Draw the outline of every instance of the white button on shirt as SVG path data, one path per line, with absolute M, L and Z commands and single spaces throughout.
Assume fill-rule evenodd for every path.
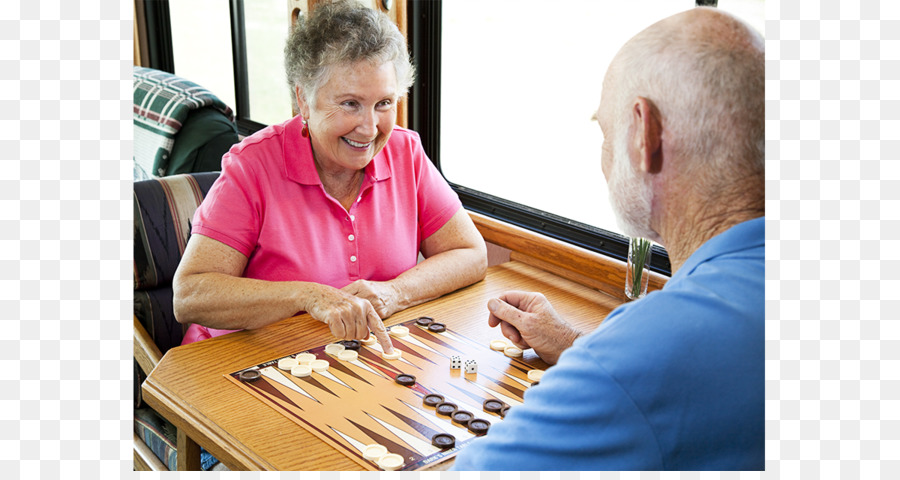
M 357 257 L 355 256 L 351 256 L 350 259 L 351 262 L 355 262 L 357 259 Z
M 355 216 L 354 215 L 350 215 L 350 220 L 353 221 L 355 220 Z
M 355 238 L 356 237 L 352 234 L 348 235 L 348 241 L 353 241 Z

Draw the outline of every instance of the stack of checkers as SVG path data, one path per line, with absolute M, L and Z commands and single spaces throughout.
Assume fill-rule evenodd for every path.
M 429 409 L 433 408 L 438 416 L 449 417 L 453 423 L 466 428 L 472 433 L 476 435 L 484 435 L 488 430 L 491 424 L 489 421 L 483 419 L 475 418 L 473 413 L 463 410 L 459 410 L 458 406 L 451 402 L 447 402 L 443 396 L 438 394 L 428 394 L 423 397 L 423 405 Z M 437 443 L 433 440 L 433 445 L 441 447 Z M 452 445 L 445 447 L 452 448 Z
M 363 448 L 363 457 L 367 460 L 375 462 L 377 466 L 383 470 L 388 471 L 396 470 L 402 467 L 404 460 L 402 456 L 393 453 L 389 453 L 385 446 L 378 444 L 370 444 Z
M 498 414 L 501 418 L 505 417 L 506 413 L 510 407 L 508 404 L 499 400 L 495 399 L 488 399 L 483 402 L 483 408 L 486 412 Z
M 426 316 L 427 317 L 420 317 L 415 320 L 416 324 L 417 325 L 430 331 L 436 333 L 441 333 L 446 331 L 446 326 L 445 324 L 434 321 L 434 319 Z
M 498 340 L 492 340 L 489 345 L 492 350 L 501 351 L 507 356 L 512 357 L 523 357 L 523 350 L 515 346 L 509 345 L 506 339 L 500 339 Z
M 359 341 L 355 340 L 344 340 L 337 343 L 326 345 L 325 349 L 325 353 L 335 356 L 341 361 L 352 362 L 358 360 L 358 351 L 360 347 Z

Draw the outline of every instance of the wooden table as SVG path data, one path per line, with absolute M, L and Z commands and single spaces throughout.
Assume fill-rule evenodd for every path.
M 222 395 L 233 387 L 223 375 L 282 356 L 331 342 L 335 340 L 326 326 L 306 315 L 287 319 L 257 330 L 239 332 L 173 349 L 168 352 L 142 385 L 143 400 L 230 468 L 238 470 L 359 470 L 359 466 L 340 452 L 249 395 Z M 454 330 L 485 343 L 501 336 L 499 330 L 488 328 L 487 301 L 508 290 L 538 291 L 545 295 L 564 318 L 583 328 L 594 328 L 614 308 L 620 304 L 620 300 L 544 271 L 518 262 L 508 262 L 489 268 L 484 280 L 461 290 L 394 315 L 385 321 L 388 326 L 425 315 L 438 318 Z M 530 349 L 525 359 L 541 363 Z

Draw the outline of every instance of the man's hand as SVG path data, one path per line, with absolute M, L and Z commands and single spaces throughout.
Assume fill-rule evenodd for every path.
M 342 291 L 368 301 L 382 319 L 388 318 L 393 314 L 402 309 L 400 305 L 400 295 L 396 288 L 388 282 L 382 282 L 363 280 L 358 280 L 340 289 Z
M 489 324 L 492 328 L 499 325 L 504 336 L 519 348 L 533 348 L 542 359 L 551 365 L 556 363 L 561 353 L 573 344 L 575 339 L 584 334 L 562 319 L 543 295 L 539 293 L 516 291 L 503 293 L 498 299 L 492 299 L 487 303 L 490 313 Z
M 307 311 L 312 317 L 328 325 L 333 335 L 339 339 L 367 339 L 370 331 L 375 335 L 384 352 L 389 353 L 393 352 L 392 343 L 383 322 L 369 301 L 340 290 L 323 285 L 312 300 Z

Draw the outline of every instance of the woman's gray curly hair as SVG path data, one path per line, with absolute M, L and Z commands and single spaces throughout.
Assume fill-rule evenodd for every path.
M 361 5 L 358 0 L 338 0 L 330 3 L 320 3 L 309 16 L 303 15 L 299 16 L 288 37 L 284 51 L 286 74 L 294 107 L 298 109 L 295 87 L 299 85 L 307 103 L 314 106 L 316 91 L 329 80 L 331 66 L 338 64 L 349 64 L 361 61 L 368 61 L 376 64 L 393 63 L 397 79 L 398 96 L 404 96 L 414 81 L 415 70 L 410 61 L 405 39 L 387 15 Z

